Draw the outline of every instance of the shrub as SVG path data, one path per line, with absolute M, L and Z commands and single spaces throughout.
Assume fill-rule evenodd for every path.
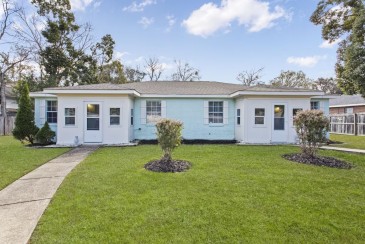
M 27 83 L 22 81 L 19 103 L 19 109 L 18 109 L 15 121 L 15 127 L 12 133 L 14 137 L 22 142 L 27 141 L 33 144 L 35 136 L 39 130 L 37 126 L 35 125 L 34 118 L 32 110 L 32 105 L 31 100 L 29 96 L 29 91 Z
M 52 140 L 55 136 L 56 135 L 54 131 L 53 132 L 49 126 L 48 122 L 46 122 L 43 127 L 39 130 L 35 137 L 38 143 L 39 143 L 43 145 L 47 145 L 53 142 L 52 141 Z
M 328 118 L 324 116 L 323 112 L 319 110 L 306 110 L 298 113 L 294 120 L 294 124 L 296 128 L 296 131 L 300 140 L 301 148 L 303 153 L 310 156 L 315 156 L 317 148 L 318 148 L 320 143 L 326 141 L 326 134 L 329 129 L 329 125 L 330 123 Z
M 156 123 L 157 134 L 158 142 L 164 152 L 163 159 L 167 161 L 171 161 L 171 159 L 172 151 L 181 144 L 183 123 L 182 122 L 170 119 L 162 119 Z

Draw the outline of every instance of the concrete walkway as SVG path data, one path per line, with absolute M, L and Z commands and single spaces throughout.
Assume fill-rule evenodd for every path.
M 48 162 L 14 182 L 0 191 L 0 244 L 18 244 L 27 243 L 39 220 L 54 194 L 64 179 L 71 171 L 75 167 L 98 147 L 80 147 L 72 150 Z
M 331 150 L 333 150 L 345 152 L 358 153 L 365 154 L 365 150 L 357 149 L 345 148 L 335 147 L 327 146 L 323 146 L 321 147 L 320 148 L 320 149 Z

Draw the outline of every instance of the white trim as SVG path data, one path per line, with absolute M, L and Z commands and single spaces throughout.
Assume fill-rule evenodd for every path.
M 171 94 L 173 95 L 154 94 L 143 94 L 145 95 L 140 95 L 140 97 L 145 98 L 229 98 L 232 96 L 228 95 L 177 95 Z
M 323 94 L 323 92 L 310 91 L 306 92 L 278 92 L 266 91 L 262 92 L 252 91 L 241 91 L 233 93 L 229 96 L 233 98 L 242 95 L 254 95 L 269 96 L 273 95 L 278 96 L 291 96 L 289 95 L 298 96 L 317 96 L 321 94 Z
M 38 98 L 42 98 L 42 97 L 46 98 L 48 97 L 57 98 L 57 96 L 52 94 L 44 93 L 30 93 L 30 95 L 29 93 L 30 97 Z
M 361 104 L 353 104 L 339 105 L 334 105 L 328 107 L 333 108 L 348 107 L 361 106 L 365 106 L 365 103 Z
M 46 93 L 55 94 L 118 94 L 131 95 L 140 96 L 140 93 L 139 93 L 134 90 L 80 90 L 82 89 L 76 90 L 67 90 L 49 89 L 44 89 L 45 94 Z

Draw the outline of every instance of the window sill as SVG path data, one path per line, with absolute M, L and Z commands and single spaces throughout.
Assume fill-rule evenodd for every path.
M 257 128 L 267 128 L 267 126 L 265 125 L 255 125 L 252 127 Z
M 64 125 L 63 128 L 78 128 L 78 126 L 74 125 Z
M 123 126 L 119 125 L 110 125 L 107 127 L 112 128 L 121 128 Z
M 222 127 L 225 125 L 222 123 L 209 123 L 209 127 Z

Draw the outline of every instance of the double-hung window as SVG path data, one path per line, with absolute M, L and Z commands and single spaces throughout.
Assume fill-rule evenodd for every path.
M 265 123 L 265 108 L 255 108 L 255 125 L 264 125 Z
M 155 123 L 160 119 L 162 114 L 161 111 L 161 101 L 146 101 L 146 113 L 147 123 Z
M 240 109 L 237 109 L 236 115 L 237 123 L 236 121 L 237 125 L 239 125 L 241 124 L 241 116 Z
M 50 123 L 57 123 L 57 101 L 47 101 L 47 107 L 46 114 L 47 122 Z
M 130 124 L 133 125 L 134 123 L 134 109 L 131 109 L 131 111 Z
M 209 112 L 208 110 L 209 116 L 209 123 L 218 124 L 222 124 L 223 122 L 223 101 L 209 101 Z
M 310 102 L 311 110 L 318 110 L 320 108 L 319 103 L 319 101 L 312 101 Z
M 75 124 L 75 108 L 65 108 L 65 125 L 68 126 L 74 126 Z
M 110 125 L 120 125 L 120 108 L 110 108 Z

